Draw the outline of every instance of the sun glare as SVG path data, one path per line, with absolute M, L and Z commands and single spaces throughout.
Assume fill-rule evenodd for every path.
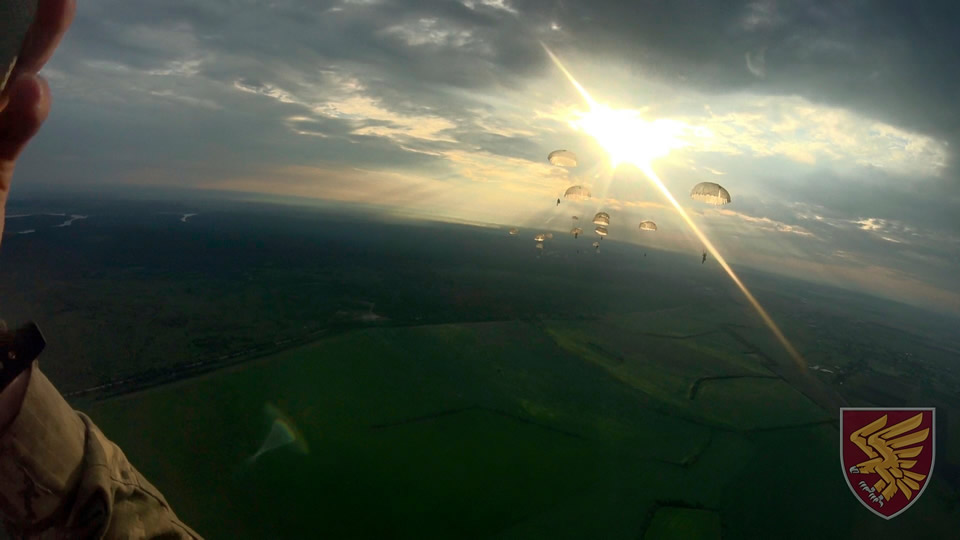
M 545 50 L 555 64 L 580 94 L 589 107 L 588 111 L 575 113 L 576 120 L 571 121 L 571 127 L 582 130 L 593 137 L 609 155 L 614 169 L 620 164 L 631 164 L 638 168 L 661 192 L 743 294 L 798 367 L 805 368 L 806 364 L 802 357 L 759 302 L 739 278 L 716 247 L 700 229 L 652 168 L 652 161 L 688 144 L 680 138 L 691 127 L 681 122 L 662 119 L 646 122 L 636 110 L 613 109 L 606 105 L 596 102 L 583 86 L 572 75 L 546 45 L 542 44 Z M 711 136 L 698 129 L 693 129 L 697 136 Z
M 680 138 L 690 127 L 679 121 L 660 119 L 648 122 L 641 117 L 639 111 L 623 109 L 613 109 L 603 104 L 595 104 L 589 111 L 575 113 L 576 118 L 570 122 L 571 127 L 591 135 L 610 156 L 614 168 L 621 164 L 631 164 L 642 169 L 657 158 L 664 157 L 672 151 L 690 145 Z

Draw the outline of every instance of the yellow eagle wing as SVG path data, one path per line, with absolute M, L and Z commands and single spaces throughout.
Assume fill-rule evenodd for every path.
M 921 425 L 923 412 L 884 429 L 887 419 L 886 415 L 858 431 L 866 432 L 866 444 L 876 452 L 867 452 L 872 457 L 878 455 L 883 457 L 883 462 L 877 465 L 878 473 L 881 469 L 893 478 L 897 487 L 908 499 L 912 498 L 912 492 L 919 489 L 919 481 L 924 479 L 926 475 L 915 473 L 906 469 L 910 469 L 916 464 L 915 460 L 905 459 L 916 457 L 922 452 L 923 446 L 912 446 L 920 443 L 928 439 L 930 428 L 925 428 L 918 431 L 913 431 Z M 867 429 L 872 427 L 877 427 L 871 432 Z

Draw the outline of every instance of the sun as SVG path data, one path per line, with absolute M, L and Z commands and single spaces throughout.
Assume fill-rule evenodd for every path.
M 615 109 L 595 101 L 586 89 L 580 84 L 546 45 L 541 43 L 545 51 L 587 103 L 589 110 L 585 112 L 575 112 L 570 124 L 574 129 L 581 130 L 595 139 L 610 157 L 614 168 L 621 164 L 632 164 L 641 169 L 648 168 L 653 160 L 665 156 L 675 149 L 690 145 L 679 137 L 690 131 L 700 132 L 683 122 L 667 119 L 647 121 L 642 118 L 639 111 L 627 109 Z
M 631 164 L 640 169 L 646 168 L 656 159 L 667 155 L 673 150 L 690 145 L 681 138 L 690 128 L 686 123 L 667 119 L 648 121 L 642 118 L 639 111 L 627 109 L 614 109 L 606 105 L 593 102 L 589 111 L 574 113 L 574 119 L 570 121 L 571 127 L 584 132 L 592 137 L 609 155 L 614 169 L 621 164 Z

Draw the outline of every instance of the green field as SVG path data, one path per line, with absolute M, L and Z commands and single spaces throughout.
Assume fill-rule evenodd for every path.
M 638 336 L 618 341 L 588 325 L 572 330 L 567 322 L 540 323 L 506 322 L 367 329 L 350 332 L 243 366 L 93 405 L 89 413 L 142 471 L 162 489 L 180 515 L 206 536 L 235 538 L 370 537 L 637 538 L 858 537 L 860 530 L 932 538 L 950 537 L 960 519 L 956 493 L 938 480 L 908 513 L 887 524 L 863 509 L 848 491 L 839 470 L 836 429 L 827 414 L 779 378 L 710 379 L 691 400 L 684 386 L 698 377 L 759 372 L 761 368 L 736 360 L 740 345 Z M 264 455 L 249 468 L 243 461 L 255 451 L 270 428 L 262 408 L 272 402 L 292 418 L 310 445 L 306 456 L 285 447 Z M 656 358 L 636 351 L 655 344 Z M 595 345 L 583 351 L 584 339 Z
M 406 537 L 601 538 L 819 538 L 952 537 L 960 517 L 960 341 L 954 320 L 882 300 L 742 269 L 743 278 L 806 361 L 794 363 L 718 266 L 690 256 L 606 241 L 602 253 L 578 253 L 584 240 L 557 234 L 539 258 L 532 244 L 497 229 L 417 222 L 388 224 L 367 216 L 284 206 L 211 203 L 176 209 L 153 202 L 105 201 L 43 203 L 20 209 L 37 233 L 4 237 L 0 282 L 3 316 L 12 324 L 35 319 L 48 339 L 40 366 L 77 409 L 87 411 L 167 496 L 184 519 L 210 538 Z M 929 488 L 908 512 L 887 523 L 860 506 L 843 480 L 838 459 L 838 406 L 937 406 L 936 465 Z M 271 430 L 267 403 L 283 411 L 306 437 L 307 455 L 283 447 L 245 465 Z M 55 228 L 50 211 L 91 215 L 71 227 Z M 187 224 L 173 211 L 198 212 Z

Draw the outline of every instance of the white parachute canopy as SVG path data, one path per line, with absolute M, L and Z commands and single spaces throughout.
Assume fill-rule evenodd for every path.
M 659 230 L 655 222 L 648 220 L 644 220 L 639 225 L 639 229 L 647 231 L 654 231 Z
M 546 239 L 546 235 L 542 233 L 541 233 L 534 235 L 534 240 L 537 242 L 542 242 Z
M 610 221 L 610 215 L 604 212 L 598 212 L 593 219 L 593 223 L 597 225 L 608 226 Z
M 575 185 L 566 189 L 564 194 L 564 198 L 577 201 L 587 200 L 592 196 L 590 190 L 581 185 Z
M 511 228 L 509 231 L 509 235 L 517 235 L 519 232 L 520 231 L 516 228 Z
M 709 182 L 701 182 L 694 186 L 691 191 L 690 195 L 692 199 L 715 205 L 723 205 L 731 202 L 731 197 L 728 191 L 717 183 Z
M 537 242 L 536 245 L 536 249 L 541 250 L 543 250 L 543 242 Z
M 551 152 L 548 156 L 548 161 L 553 165 L 568 168 L 576 167 L 578 163 L 576 155 L 570 151 L 561 149 Z
M 608 231 L 606 227 L 602 226 L 597 226 L 595 230 L 596 234 L 600 235 L 601 236 L 606 236 L 608 235 Z
M 583 232 L 582 228 L 576 227 L 569 232 L 572 234 L 576 237 L 578 237 Z

